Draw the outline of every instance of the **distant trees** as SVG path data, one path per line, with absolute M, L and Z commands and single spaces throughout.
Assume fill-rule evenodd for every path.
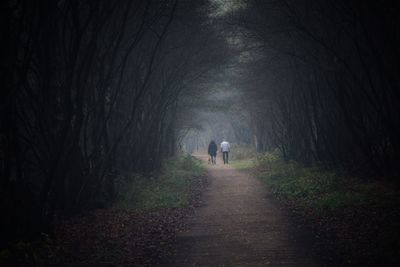
M 180 103 L 180 98 L 192 95 L 190 83 L 215 67 L 221 59 L 215 48 L 221 43 L 210 32 L 210 27 L 205 24 L 201 8 L 204 3 L 200 1 L 178 3 L 174 0 L 168 1 L 119 0 L 115 1 L 43 1 L 39 3 L 27 1 L 2 1 L 1 6 L 1 38 L 3 45 L 1 56 L 1 105 L 0 146 L 1 206 L 6 215 L 3 219 L 2 241 L 36 232 L 50 226 L 55 215 L 70 214 L 84 208 L 112 201 L 115 194 L 113 186 L 116 173 L 123 171 L 149 171 L 159 168 L 163 159 L 175 153 Z
M 234 19 L 242 28 L 243 38 L 253 41 L 256 57 L 247 65 L 238 81 L 245 88 L 246 98 L 254 103 L 249 109 L 252 115 L 252 129 L 255 134 L 259 150 L 267 150 L 275 147 L 280 149 L 286 159 L 292 159 L 308 164 L 317 162 L 328 167 L 344 168 L 349 171 L 377 176 L 389 176 L 398 174 L 396 160 L 400 155 L 399 69 L 400 65 L 398 58 L 400 50 L 398 7 L 393 2 L 353 1 L 265 1 L 251 0 L 246 2 L 248 7 Z

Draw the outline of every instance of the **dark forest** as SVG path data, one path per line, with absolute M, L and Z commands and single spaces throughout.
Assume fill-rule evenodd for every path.
M 183 247 L 177 225 L 185 225 L 202 213 L 203 206 L 214 206 L 211 195 L 222 174 L 236 191 L 248 185 L 235 184 L 232 177 L 251 175 L 257 183 L 255 192 L 261 188 L 288 211 L 291 224 L 305 226 L 299 232 L 312 237 L 310 252 L 320 263 L 315 266 L 397 266 L 400 249 L 399 170 L 400 144 L 400 9 L 395 1 L 326 0 L 48 0 L 4 0 L 0 5 L 1 67 L 0 116 L 0 206 L 2 211 L 0 231 L 0 265 L 22 266 L 195 266 L 196 261 L 176 262 L 169 246 Z M 132 223 L 177 228 L 168 232 L 168 247 L 154 240 L 158 234 L 141 237 L 147 252 L 126 261 L 120 260 L 139 250 L 135 245 L 121 257 L 110 252 L 117 260 L 69 261 L 68 257 L 82 252 L 61 252 L 69 223 L 84 224 L 86 216 L 97 216 L 94 221 L 104 222 L 104 214 L 117 225 Z M 196 266 L 314 266 L 308 263 L 273 261 L 274 256 L 263 256 L 263 261 L 249 261 L 249 254 L 243 250 L 243 261 L 221 257 L 226 248 L 198 261 Z M 157 188 L 156 197 L 164 196 L 162 186 L 171 186 L 171 176 L 184 179 L 173 190 L 185 184 L 183 203 L 138 208 L 150 186 Z M 218 144 L 217 165 L 207 164 L 207 146 L 212 139 Z M 226 140 L 230 142 L 231 167 L 222 163 L 219 144 Z M 145 230 L 130 230 L 129 235 L 144 236 Z M 168 191 L 165 196 L 168 200 L 179 194 Z M 224 196 L 224 189 L 215 189 L 215 195 Z M 332 191 L 321 191 L 328 183 Z M 221 222 L 221 228 L 235 227 Z M 316 227 L 325 224 L 329 231 Z M 169 225 L 162 220 L 172 217 Z M 253 214 L 264 214 L 261 209 Z

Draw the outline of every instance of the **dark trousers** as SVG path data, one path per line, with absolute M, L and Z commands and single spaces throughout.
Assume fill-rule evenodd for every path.
M 228 164 L 228 157 L 229 159 L 228 153 L 230 152 L 223 152 L 223 158 L 224 164 Z
M 216 154 L 210 154 L 211 162 L 212 164 L 216 164 Z

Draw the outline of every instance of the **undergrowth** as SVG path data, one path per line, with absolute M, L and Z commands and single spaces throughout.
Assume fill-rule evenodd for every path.
M 258 154 L 257 156 L 234 161 L 232 164 L 235 168 L 245 170 L 253 170 L 257 178 L 261 180 L 273 193 L 277 198 L 291 203 L 301 211 L 314 213 L 316 215 L 332 211 L 336 209 L 361 206 L 366 206 L 378 208 L 399 203 L 400 198 L 395 186 L 380 182 L 366 181 L 355 177 L 339 175 L 335 172 L 322 169 L 318 167 L 305 167 L 300 164 L 293 161 L 284 161 L 278 151 L 270 153 Z
M 165 164 L 161 172 L 149 175 L 138 174 L 136 173 L 126 174 L 117 180 L 116 188 L 119 193 L 114 207 L 118 208 L 138 210 L 145 210 L 163 208 L 184 207 L 188 202 L 192 180 L 204 174 L 204 168 L 199 160 L 189 155 L 169 159 Z

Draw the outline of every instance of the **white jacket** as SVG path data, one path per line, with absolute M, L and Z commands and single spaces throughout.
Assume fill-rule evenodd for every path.
M 229 142 L 225 141 L 223 141 L 220 145 L 222 153 L 223 152 L 229 152 L 230 150 L 230 146 Z

